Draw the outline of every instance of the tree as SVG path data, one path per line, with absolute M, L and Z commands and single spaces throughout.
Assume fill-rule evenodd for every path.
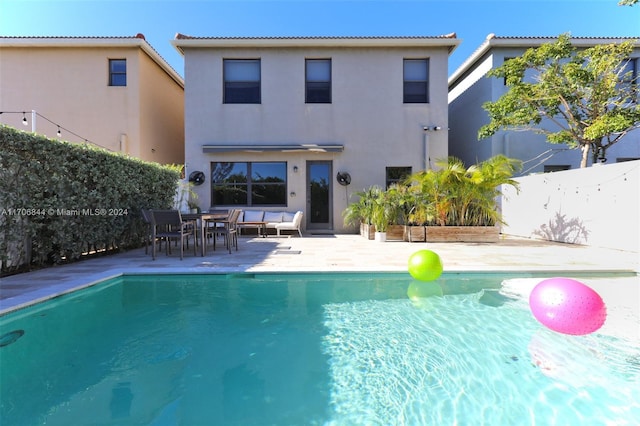
M 487 102 L 482 106 L 489 114 L 490 122 L 478 131 L 479 140 L 491 136 L 500 130 L 529 130 L 546 135 L 548 143 L 567 144 L 571 148 L 580 148 L 582 153 L 581 167 L 586 167 L 589 151 L 593 156 L 593 161 L 606 161 L 606 150 L 623 139 L 631 131 L 640 127 L 640 107 L 638 103 L 638 87 L 628 63 L 634 45 L 633 41 L 597 46 L 579 50 L 572 46 L 569 34 L 562 34 L 555 42 L 528 49 L 522 56 L 508 60 L 501 66 L 490 71 L 488 76 L 504 78 L 510 90 L 495 102 Z M 533 80 L 529 77 L 533 71 Z

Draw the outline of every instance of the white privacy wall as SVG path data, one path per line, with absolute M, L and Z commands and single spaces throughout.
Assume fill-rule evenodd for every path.
M 503 186 L 502 209 L 504 219 L 507 224 L 502 226 L 502 234 L 639 252 L 640 242 L 640 160 L 626 162 L 594 166 L 588 168 L 525 176 L 516 179 L 520 184 L 520 193 L 510 186 Z

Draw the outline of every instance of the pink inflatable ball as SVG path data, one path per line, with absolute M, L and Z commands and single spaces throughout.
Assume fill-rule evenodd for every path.
M 603 325 L 606 319 L 606 307 L 601 297 L 593 289 L 578 281 L 567 278 L 551 278 L 542 281 L 535 286 L 529 297 L 529 304 L 533 315 L 541 324 L 554 331 L 565 334 L 576 335 L 583 335 L 595 332 Z

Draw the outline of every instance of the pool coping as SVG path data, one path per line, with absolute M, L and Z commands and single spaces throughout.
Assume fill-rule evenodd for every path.
M 324 273 L 403 273 L 408 272 L 397 268 L 381 268 L 374 270 L 370 268 L 352 268 L 324 270 L 316 269 L 297 269 L 284 271 L 280 268 L 267 269 L 263 268 L 248 269 L 233 267 L 221 268 L 217 266 L 215 271 L 205 270 L 201 267 L 186 267 L 164 268 L 160 270 L 154 268 L 134 267 L 107 270 L 29 291 L 16 296 L 0 300 L 0 317 L 47 301 L 97 285 L 109 280 L 127 276 L 144 275 L 221 275 L 246 273 L 269 274 Z M 447 274 L 463 273 L 476 274 L 500 274 L 498 273 L 530 275 L 535 278 L 539 277 L 566 276 L 570 274 L 575 277 L 592 276 L 600 276 L 605 277 L 613 275 L 634 276 L 640 276 L 638 272 L 632 269 L 596 269 L 592 270 L 576 269 L 539 269 L 505 268 L 497 269 L 488 267 L 475 269 L 465 268 L 452 268 L 445 270 Z

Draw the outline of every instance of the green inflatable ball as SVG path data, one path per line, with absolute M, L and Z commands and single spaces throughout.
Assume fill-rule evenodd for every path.
M 443 266 L 440 257 L 434 251 L 424 249 L 416 252 L 410 256 L 408 263 L 408 271 L 413 278 L 422 281 L 433 281 L 440 277 L 443 271 Z

